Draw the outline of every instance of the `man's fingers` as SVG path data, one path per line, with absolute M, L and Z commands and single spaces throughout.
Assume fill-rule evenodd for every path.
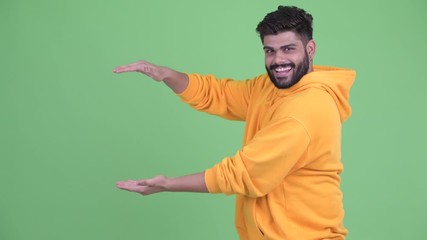
M 136 186 L 137 186 L 136 181 L 132 180 L 127 180 L 129 181 L 125 181 L 117 182 L 116 185 L 117 187 L 122 189 L 129 190 L 130 190 Z
M 118 188 L 124 190 L 132 192 L 139 192 L 141 191 L 140 186 L 136 187 L 137 186 L 118 186 Z
M 130 64 L 132 65 L 128 65 L 120 66 L 114 69 L 113 72 L 115 73 L 132 72 L 138 71 L 138 67 L 134 65 Z
M 151 67 L 147 62 L 143 61 L 140 61 L 130 64 L 117 67 L 112 71 L 116 73 L 131 72 L 137 72 L 146 73 L 151 71 Z
M 139 185 L 135 182 L 120 182 L 116 184 L 118 188 L 128 191 L 133 192 L 139 193 L 143 195 L 148 195 L 152 193 L 152 190 L 150 186 L 143 186 Z
M 156 183 L 155 179 L 144 179 L 140 180 L 130 180 L 117 182 L 116 185 L 119 188 L 127 191 L 139 193 L 143 195 L 148 195 L 162 191 L 157 185 L 156 187 Z

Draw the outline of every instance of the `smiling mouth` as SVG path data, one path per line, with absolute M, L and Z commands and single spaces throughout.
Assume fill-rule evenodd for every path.
M 284 64 L 276 65 L 276 64 L 271 66 L 270 68 L 278 77 L 283 76 L 283 77 L 287 76 L 290 71 L 294 68 L 294 65 L 290 63 L 291 64 Z
M 289 65 L 284 67 L 280 66 L 274 69 L 275 71 L 275 72 L 279 73 L 288 72 L 293 68 Z

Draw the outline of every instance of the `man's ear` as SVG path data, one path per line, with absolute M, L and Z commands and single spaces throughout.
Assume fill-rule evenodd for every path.
M 314 40 L 310 40 L 306 45 L 306 50 L 310 60 L 311 61 L 313 60 L 316 50 L 316 42 L 315 44 Z

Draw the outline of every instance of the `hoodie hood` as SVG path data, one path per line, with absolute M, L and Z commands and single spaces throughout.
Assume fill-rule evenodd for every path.
M 308 88 L 317 88 L 322 89 L 328 92 L 333 98 L 339 111 L 340 115 L 341 122 L 344 122 L 351 114 L 351 108 L 349 102 L 349 95 L 350 89 L 355 79 L 356 74 L 355 70 L 334 67 L 320 66 L 313 66 L 313 71 L 307 74 L 296 84 L 288 89 L 279 90 L 279 95 L 288 95 L 296 93 L 304 90 Z

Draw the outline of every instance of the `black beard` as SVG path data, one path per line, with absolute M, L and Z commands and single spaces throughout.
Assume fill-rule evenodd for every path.
M 275 86 L 280 89 L 286 89 L 291 87 L 300 81 L 302 77 L 308 73 L 309 67 L 309 60 L 307 52 L 305 52 L 305 56 L 301 64 L 297 65 L 297 67 L 294 63 L 284 64 L 274 64 L 269 67 L 265 66 L 270 79 Z M 295 73 L 292 77 L 291 81 L 281 84 L 274 76 L 273 72 L 275 68 L 280 67 L 285 67 L 288 66 L 292 66 Z

